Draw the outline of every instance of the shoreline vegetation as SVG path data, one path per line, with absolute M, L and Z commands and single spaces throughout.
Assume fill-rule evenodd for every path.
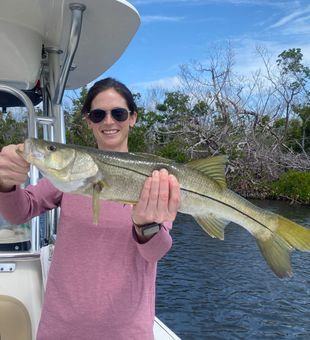
M 283 51 L 275 61 L 271 59 L 266 49 L 258 46 L 255 52 L 261 57 L 264 67 L 246 76 L 237 74 L 234 70 L 233 52 L 230 45 L 213 47 L 205 64 L 194 62 L 180 66 L 179 85 L 174 91 L 154 88 L 143 94 L 135 94 L 138 110 L 139 119 L 129 138 L 129 151 L 152 153 L 181 162 L 222 154 L 226 154 L 229 159 L 226 170 L 226 176 L 228 187 L 245 198 L 260 199 L 286 200 L 292 203 L 310 204 L 310 69 L 303 64 L 303 54 L 299 48 L 294 48 Z M 67 143 L 96 146 L 80 112 L 88 88 L 84 87 L 70 99 L 72 104 L 65 109 Z M 0 114 L 0 147 L 10 143 L 22 143 L 26 135 L 27 123 L 24 118 L 16 119 L 16 113 L 8 112 Z M 36 108 L 39 115 L 41 108 Z

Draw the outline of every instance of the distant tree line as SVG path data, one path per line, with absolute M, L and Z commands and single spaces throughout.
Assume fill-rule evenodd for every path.
M 192 62 L 180 67 L 180 86 L 174 91 L 164 92 L 154 89 L 149 97 L 134 94 L 139 105 L 139 119 L 135 127 L 131 132 L 129 141 L 130 151 L 153 153 L 182 162 L 223 153 L 229 155 L 229 163 L 227 167 L 227 178 L 229 187 L 246 197 L 259 198 L 282 198 L 297 202 L 310 203 L 310 86 L 310 69 L 303 64 L 303 54 L 299 48 L 294 48 L 283 51 L 273 62 L 265 49 L 260 46 L 256 51 L 263 62 L 264 68 L 250 74 L 247 78 L 234 72 L 233 50 L 228 46 L 213 49 L 207 63 Z M 66 113 L 67 143 L 94 146 L 95 142 L 81 114 L 81 108 L 88 89 L 83 86 L 78 97 L 72 100 L 73 105 Z M 10 113 L 1 116 L 0 127 L 2 139 L 0 140 L 1 146 L 13 142 L 21 142 L 25 131 L 25 122 L 17 122 Z

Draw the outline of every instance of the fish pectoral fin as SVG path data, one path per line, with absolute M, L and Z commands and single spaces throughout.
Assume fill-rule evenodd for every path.
M 195 160 L 188 163 L 185 165 L 191 168 L 199 171 L 202 172 L 210 177 L 218 183 L 221 187 L 225 189 L 227 187 L 226 183 L 225 174 L 225 167 L 228 160 L 228 157 L 225 155 L 220 155 L 216 156 L 204 159 Z
M 93 223 L 97 225 L 99 220 L 100 204 L 100 194 L 104 187 L 104 183 L 101 181 L 100 181 L 93 184 L 92 206 L 93 214 Z
M 210 214 L 206 216 L 194 216 L 195 219 L 197 223 L 201 226 L 204 231 L 208 233 L 211 237 L 221 239 L 219 240 L 224 240 L 224 230 L 226 226 L 226 225 L 230 223 L 230 221 L 224 220 L 217 217 L 212 214 Z
M 292 277 L 292 271 L 290 257 L 290 252 L 292 248 L 286 241 L 274 234 L 270 238 L 262 240 L 256 238 L 256 241 L 260 249 L 263 256 L 268 264 L 276 275 L 281 278 L 288 277 Z

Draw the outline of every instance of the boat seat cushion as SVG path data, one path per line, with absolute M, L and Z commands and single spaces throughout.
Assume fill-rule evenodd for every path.
M 0 295 L 0 340 L 31 340 L 31 322 L 29 314 L 25 306 L 18 300 L 12 297 L 4 295 Z

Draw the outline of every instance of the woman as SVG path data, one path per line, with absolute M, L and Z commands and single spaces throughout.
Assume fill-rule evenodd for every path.
M 101 201 L 100 214 L 98 226 L 92 223 L 91 199 L 80 195 L 63 193 L 52 186 L 47 179 L 43 179 L 35 186 L 28 186 L 24 191 L 18 186 L 26 181 L 29 164 L 19 157 L 15 151 L 23 145 L 10 145 L 4 148 L 0 154 L 0 213 L 11 222 L 20 224 L 45 211 L 59 206 L 62 208 L 58 227 L 56 244 L 47 284 L 42 313 L 37 336 L 38 340 L 101 339 L 153 339 L 153 324 L 154 320 L 156 263 L 171 247 L 170 229 L 180 204 L 180 189 L 177 180 L 165 170 L 156 171 L 146 180 L 141 192 L 139 201 L 134 207 L 108 201 Z M 82 110 L 85 115 L 88 126 L 94 135 L 99 149 L 123 152 L 128 152 L 128 138 L 129 130 L 134 127 L 137 117 L 137 109 L 130 91 L 122 83 L 110 78 L 96 82 L 90 89 Z

